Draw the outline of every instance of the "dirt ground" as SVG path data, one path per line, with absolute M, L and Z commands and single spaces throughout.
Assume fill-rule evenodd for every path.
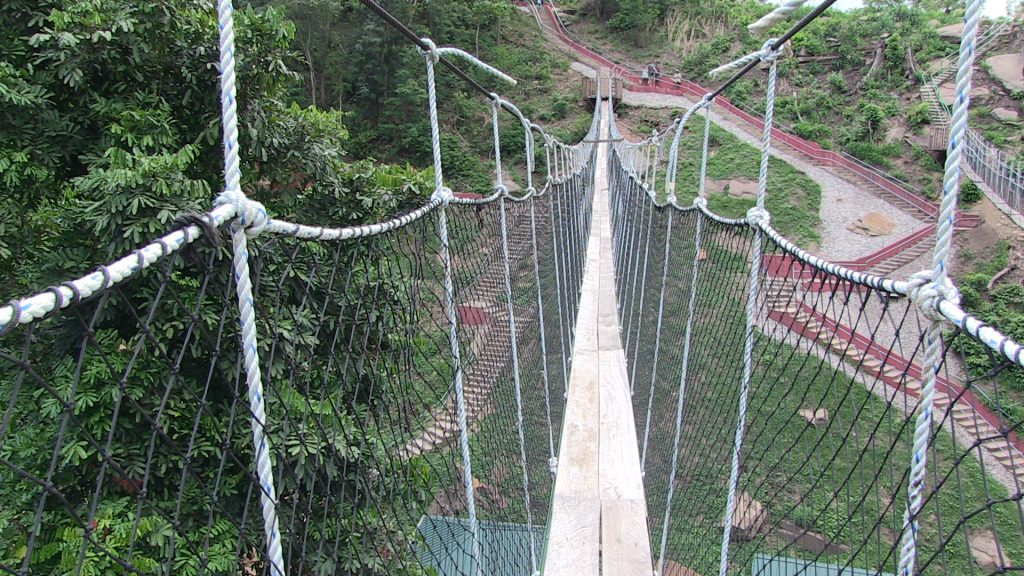
M 1024 257 L 1024 230 L 1017 226 L 991 203 L 985 196 L 980 201 L 971 206 L 970 210 L 979 214 L 984 218 L 984 223 L 975 229 L 958 231 L 955 240 L 957 249 L 954 257 L 953 270 L 954 275 L 970 273 L 980 264 L 985 262 L 997 244 L 1002 240 L 1009 241 L 1012 261 L 1021 262 Z M 1024 283 L 1024 266 L 1018 265 L 1017 269 L 1006 275 L 1001 281 Z

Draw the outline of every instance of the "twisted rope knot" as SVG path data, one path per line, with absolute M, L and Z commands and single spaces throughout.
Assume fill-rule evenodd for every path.
M 428 38 L 421 38 L 422 42 L 428 46 L 428 50 L 419 49 L 421 53 L 430 55 L 433 62 L 438 63 L 440 59 L 440 55 L 437 48 L 436 44 L 432 40 Z
M 778 59 L 781 53 L 781 45 L 776 49 L 771 48 L 778 39 L 776 38 L 771 38 L 764 43 L 761 49 L 757 54 L 759 58 L 762 62 L 772 62 Z
M 693 207 L 697 209 L 706 209 L 708 205 L 707 198 L 700 196 L 695 197 L 692 203 Z
M 500 193 L 503 196 L 508 197 L 509 193 L 508 188 L 502 183 L 500 183 L 495 186 L 495 191 Z
M 219 194 L 214 202 L 215 206 L 230 205 L 234 207 L 238 223 L 246 232 L 247 236 L 252 237 L 257 236 L 265 230 L 270 222 L 270 218 L 263 204 L 249 198 L 239 190 L 225 190 Z
M 443 205 L 447 205 L 454 198 L 454 194 L 452 190 L 444 185 L 435 190 L 431 196 L 431 201 L 440 201 Z
M 940 301 L 946 300 L 954 304 L 959 305 L 961 298 L 958 290 L 950 279 L 946 277 L 939 283 L 935 283 L 932 270 L 923 270 L 912 275 L 908 282 L 908 295 L 912 301 L 918 305 L 924 315 L 931 320 L 939 322 L 944 318 L 939 310 Z
M 770 214 L 766 209 L 756 206 L 754 206 L 747 211 L 746 216 L 746 220 L 751 226 L 756 228 L 762 225 L 766 226 L 770 224 Z
M 528 186 L 526 190 L 526 196 L 530 196 L 536 194 L 537 190 L 534 186 Z
M 698 108 L 708 108 L 711 104 L 713 100 L 713 93 L 709 92 L 709 93 L 704 94 L 698 102 L 697 105 Z

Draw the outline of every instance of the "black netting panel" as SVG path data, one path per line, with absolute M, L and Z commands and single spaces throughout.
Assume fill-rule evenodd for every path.
M 804 264 L 766 238 L 762 255 L 754 333 L 753 366 L 729 559 L 729 574 L 894 574 L 897 570 L 916 408 L 922 384 L 923 334 L 927 323 L 914 304 L 899 295 L 854 284 Z M 658 559 L 669 482 L 675 487 L 665 551 L 667 574 L 710 574 L 718 572 L 723 522 L 741 386 L 749 272 L 755 234 L 750 227 L 723 225 L 701 215 L 702 244 L 695 247 L 696 213 L 655 207 L 646 193 L 617 164 L 613 166 L 613 202 L 620 311 L 634 396 L 638 441 L 646 452 L 644 468 L 652 546 Z M 937 387 L 935 422 L 922 510 L 919 570 L 924 574 L 995 574 L 1013 570 L 1024 550 L 1020 485 L 1024 475 L 1020 422 L 1004 390 L 1020 381 L 1023 371 L 965 334 L 951 330 L 945 335 L 946 353 Z M 693 323 L 675 476 L 671 471 L 686 322 Z M 669 251 L 660 340 L 656 330 L 667 239 Z M 694 318 L 687 313 L 694 262 L 699 266 Z M 672 234 L 665 235 L 671 210 Z

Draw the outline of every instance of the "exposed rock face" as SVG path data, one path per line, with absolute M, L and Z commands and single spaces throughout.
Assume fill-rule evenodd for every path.
M 1013 91 L 1024 90 L 1024 58 L 1024 54 L 1018 53 L 1010 53 L 993 56 L 984 60 L 990 67 L 990 74 L 1008 90 Z
M 810 424 L 816 427 L 825 424 L 829 421 L 829 413 L 827 409 L 823 408 L 819 408 L 817 409 L 802 409 L 798 411 L 798 414 Z
M 884 236 L 892 233 L 895 227 L 894 222 L 883 214 L 876 212 L 868 212 L 860 217 L 859 219 L 848 226 L 849 230 L 862 235 L 871 237 Z
M 1004 568 L 1012 566 L 1004 548 L 997 545 L 997 539 L 990 529 L 969 530 L 968 539 L 972 556 L 983 572 L 992 573 L 1000 571 Z
M 998 119 L 1005 122 L 1017 122 L 1019 119 L 1019 113 L 1015 110 L 1000 107 L 992 110 L 992 114 Z
M 737 198 L 743 198 L 752 199 L 756 198 L 758 185 L 756 181 L 745 179 L 733 179 L 729 181 L 727 192 L 731 196 Z
M 964 24 L 962 21 L 957 23 L 951 24 L 937 29 L 936 31 L 943 40 L 950 41 L 959 42 L 960 39 L 963 33 Z
M 732 529 L 730 536 L 732 541 L 748 541 L 754 539 L 762 530 L 767 519 L 767 512 L 763 505 L 758 502 L 746 493 L 742 492 L 736 498 Z M 720 527 L 724 527 L 724 522 L 720 522 Z
M 956 89 L 955 80 L 941 85 L 938 90 L 939 95 L 942 101 L 948 105 L 950 105 L 954 102 L 956 94 Z M 987 96 L 991 93 L 990 89 L 984 86 L 974 85 L 971 87 L 970 94 L 971 98 L 975 98 Z
M 706 180 L 705 189 L 707 194 L 723 193 L 726 189 L 730 181 L 722 180 L 715 180 L 710 178 Z

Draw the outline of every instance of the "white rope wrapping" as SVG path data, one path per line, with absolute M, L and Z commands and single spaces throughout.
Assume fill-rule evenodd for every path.
M 669 153 L 668 165 L 666 168 L 666 182 L 667 204 L 676 204 L 676 184 L 678 173 L 678 158 L 680 141 L 685 127 L 690 118 L 697 110 L 709 106 L 711 101 L 708 93 L 692 106 L 684 113 L 682 119 L 675 125 L 675 131 Z
M 428 103 L 431 128 L 435 181 L 434 198 L 443 202 L 438 212 L 438 228 L 444 272 L 445 309 L 449 326 L 449 339 L 450 349 L 455 366 L 454 387 L 456 395 L 456 412 L 460 433 L 460 448 L 463 464 L 463 480 L 472 541 L 471 553 L 474 573 L 478 575 L 484 574 L 480 549 L 479 526 L 476 512 L 465 400 L 460 346 L 458 338 L 458 323 L 449 237 L 446 206 L 452 197 L 451 191 L 444 187 L 440 146 L 440 133 L 437 110 L 434 65 L 440 58 L 430 39 L 423 39 L 432 50 L 424 53 L 428 90 Z
M 747 28 L 750 33 L 756 35 L 763 33 L 774 25 L 784 21 L 805 4 L 807 0 L 786 0 L 783 3 L 767 14 L 748 26 Z
M 516 405 L 517 428 L 523 477 L 524 503 L 527 519 L 527 529 L 530 545 L 531 571 L 534 576 L 540 576 L 537 567 L 537 551 L 533 527 L 528 474 L 528 465 L 525 444 L 525 431 L 522 404 L 521 381 L 515 314 L 512 294 L 511 275 L 508 241 L 508 231 L 506 201 L 508 194 L 503 182 L 498 111 L 501 100 L 494 95 L 491 105 L 496 171 L 496 188 L 504 191 L 499 205 L 500 209 L 503 271 L 512 362 L 514 390 Z M 531 136 L 528 121 L 526 125 L 526 139 L 528 149 Z
M 781 46 L 773 50 L 772 45 L 777 41 L 774 38 L 767 41 L 760 50 L 743 56 L 734 61 L 720 66 L 708 72 L 708 75 L 713 78 L 730 71 L 741 68 L 754 61 L 759 60 L 763 62 L 771 62 L 776 60 L 780 52 Z
M 235 75 L 235 49 L 233 23 L 233 5 L 231 0 L 218 0 L 219 43 L 225 190 L 217 199 L 218 204 L 233 204 L 238 220 L 232 224 L 233 267 L 240 318 L 243 360 L 250 408 L 257 481 L 260 486 L 260 501 L 267 547 L 267 560 L 272 576 L 284 576 L 285 570 L 277 510 L 277 499 L 266 431 L 266 410 L 258 350 L 254 304 L 248 259 L 247 234 L 255 235 L 265 228 L 269 220 L 263 207 L 257 203 L 249 201 L 241 191 L 241 174 L 239 153 Z
M 86 275 L 24 298 L 15 300 L 0 307 L 0 335 L 4 334 L 21 324 L 28 324 L 45 317 L 49 314 L 67 307 L 78 301 L 110 288 L 137 275 L 142 271 L 202 237 L 202 229 L 197 225 L 190 226 L 171 232 L 117 260 Z M 235 206 L 221 205 L 202 217 L 214 227 L 219 227 L 235 217 Z
M 687 311 L 687 321 L 684 334 L 682 362 L 677 403 L 672 459 L 668 487 L 667 502 L 663 522 L 659 554 L 657 573 L 664 574 L 664 564 L 675 488 L 679 454 L 679 447 L 684 415 L 685 397 L 691 347 L 694 316 L 696 312 L 697 288 L 699 278 L 700 256 L 702 248 L 703 219 L 699 211 L 696 215 L 696 228 L 694 238 L 694 251 L 690 289 Z M 699 189 L 698 195 L 694 200 L 695 205 L 706 204 L 704 180 L 706 176 L 708 156 L 710 127 L 709 114 L 705 109 L 705 124 L 702 148 Z
M 739 463 L 744 434 L 748 398 L 753 362 L 754 327 L 757 310 L 757 303 L 762 252 L 762 224 L 768 225 L 768 217 L 765 206 L 775 95 L 777 68 L 777 60 L 774 55 L 767 59 L 770 63 L 762 138 L 761 161 L 759 173 L 759 187 L 755 206 L 747 215 L 755 229 L 751 260 L 748 297 L 746 307 L 746 320 L 744 350 L 744 361 L 738 411 L 737 424 L 734 441 L 723 530 L 719 571 L 719 576 L 726 576 L 728 569 L 728 561 L 730 542 L 735 510 L 735 497 L 739 476 Z M 770 46 L 773 39 L 764 45 Z
M 962 147 L 967 127 L 968 111 L 978 25 L 984 0 L 968 0 L 964 20 L 964 27 L 960 46 L 956 85 L 956 97 L 953 104 L 951 124 L 943 182 L 943 192 L 936 228 L 936 243 L 931 270 L 914 275 L 910 280 L 908 294 L 930 321 L 925 332 L 924 382 L 921 389 L 914 434 L 912 458 L 908 483 L 908 502 L 904 517 L 898 575 L 913 576 L 918 558 L 917 537 L 919 527 L 918 518 L 921 511 L 933 416 L 935 383 L 943 361 L 942 316 L 937 308 L 943 300 L 959 307 L 959 296 L 948 276 L 948 257 L 951 244 L 959 187 Z

